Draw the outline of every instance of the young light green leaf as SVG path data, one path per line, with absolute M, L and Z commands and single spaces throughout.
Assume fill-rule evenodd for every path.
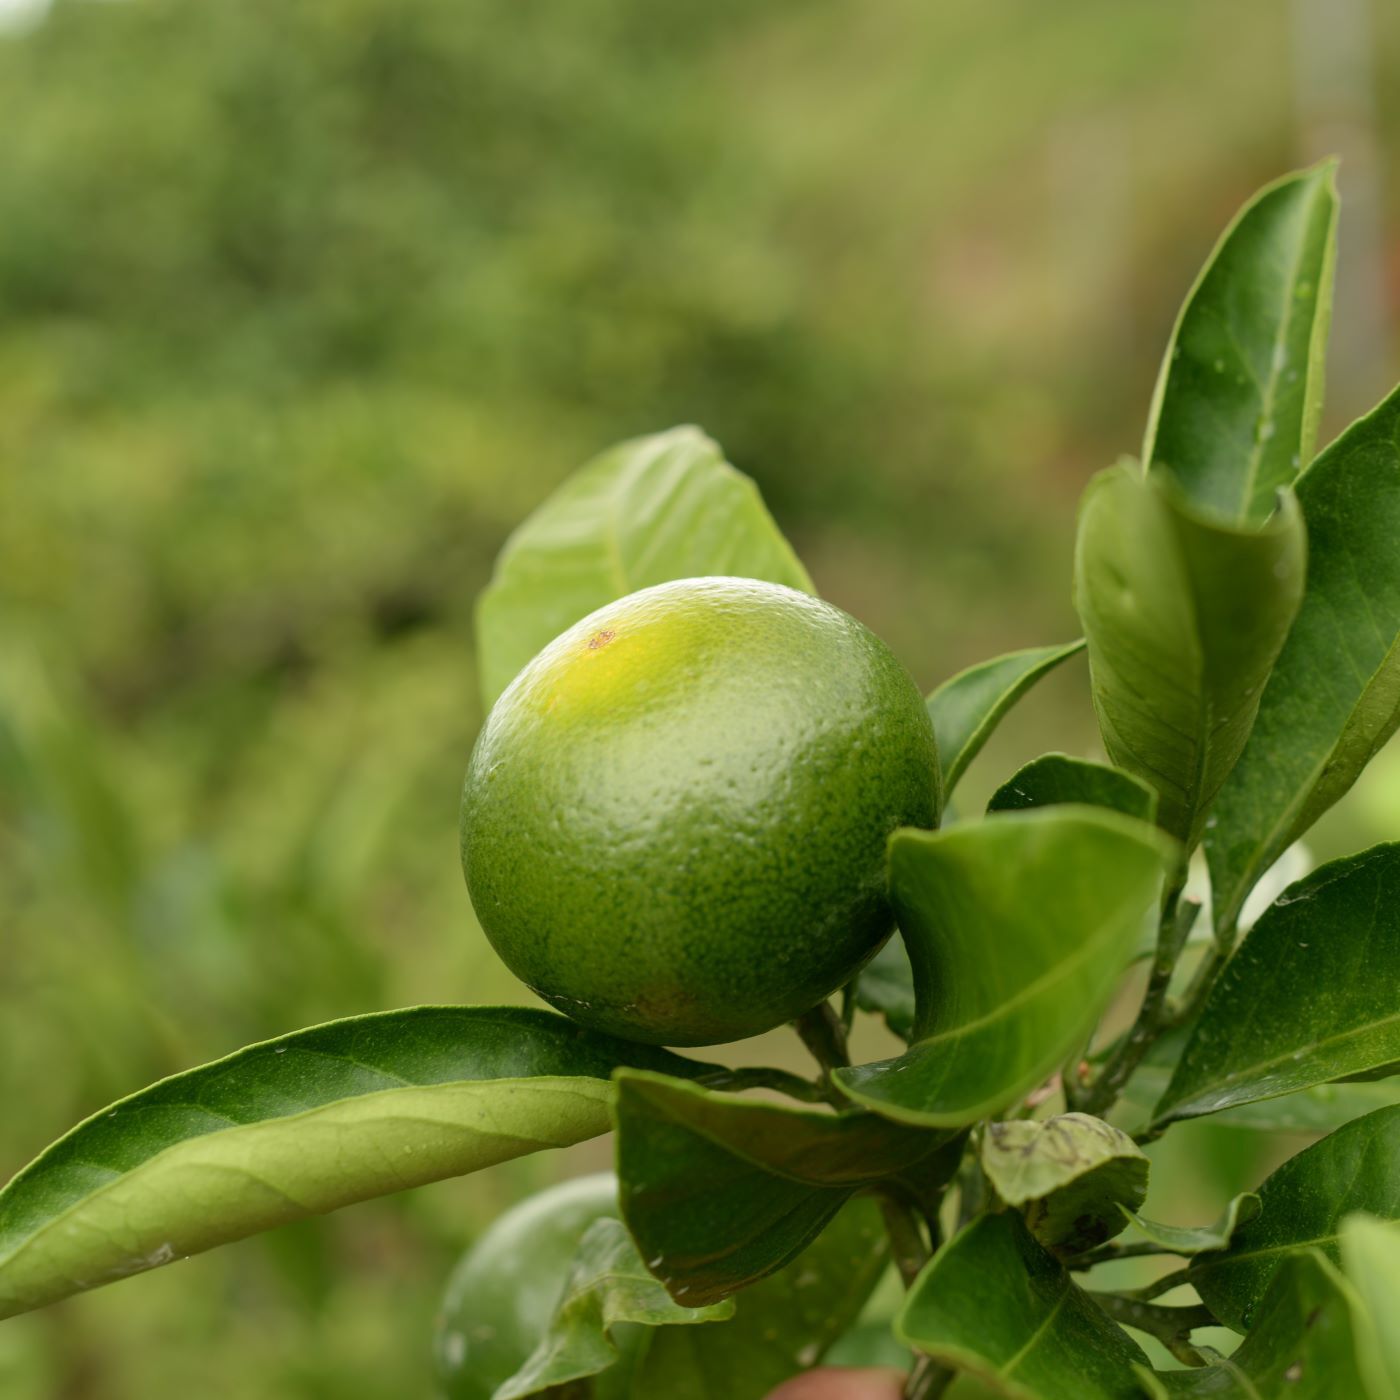
M 1127 1211 L 1140 1207 L 1146 1196 L 1149 1166 L 1147 1157 L 1128 1135 L 1098 1118 L 1083 1113 L 1069 1113 L 1042 1120 L 989 1121 L 983 1132 L 980 1157 L 983 1169 L 1004 1203 L 1021 1208 L 1029 1230 L 1041 1245 L 1062 1257 L 1091 1248 L 1121 1232 L 1128 1225 Z
M 942 775 L 942 788 L 945 800 L 1008 710 L 1042 677 L 1084 648 L 1083 640 L 1064 645 L 1015 651 L 968 668 L 942 683 L 928 698 L 928 708 L 933 721 Z
M 1035 1242 L 1017 1215 L 1007 1213 L 981 1216 L 943 1247 L 917 1280 L 896 1323 L 896 1331 L 911 1347 L 987 1381 L 997 1392 L 1021 1400 L 1136 1400 L 1140 1393 L 1132 1366 L 1148 1364 L 1139 1347 L 1075 1284 L 1059 1262 Z
M 887 1025 L 894 1034 L 907 1041 L 911 1035 L 916 1013 L 916 1000 L 911 963 L 902 936 L 896 933 L 861 972 L 855 982 L 854 995 L 859 1009 L 884 1016 Z
M 1376 1220 L 1362 1213 L 1345 1218 L 1342 1224 L 1340 1244 L 1344 1271 L 1360 1298 L 1369 1324 L 1359 1358 L 1372 1400 L 1400 1400 L 1400 1326 L 1396 1325 L 1396 1310 L 1400 1302 L 1400 1228 Z
M 1142 460 L 1150 467 L 1161 463 L 1170 469 L 1193 501 L 1238 522 L 1261 521 L 1272 511 L 1277 492 L 1289 484 L 1312 455 L 1322 402 L 1325 349 L 1330 320 L 1337 209 L 1334 161 L 1271 183 L 1242 210 L 1219 242 L 1182 309 L 1165 356 L 1148 423 Z
M 1400 845 L 1392 843 L 1328 864 L 1286 890 L 1256 924 L 1220 976 L 1196 1022 L 1172 1078 L 1154 1114 L 1154 1126 L 1300 1090 L 1318 1084 L 1388 1067 L 1400 1057 Z
M 1131 1211 L 1124 1212 L 1137 1232 L 1167 1252 L 1186 1257 L 1227 1247 L 1237 1229 L 1257 1216 L 1261 1208 L 1260 1198 L 1254 1193 L 1242 1193 L 1231 1200 L 1220 1217 L 1212 1225 L 1200 1227 L 1185 1227 L 1162 1224 L 1143 1217 Z
M 715 1068 L 584 1030 L 554 1013 L 515 1008 L 427 1007 L 351 1018 L 288 1035 L 167 1079 L 98 1113 L 50 1147 L 0 1191 L 0 1319 L 302 1217 L 483 1167 L 543 1148 L 564 1146 L 607 1131 L 612 1093 L 609 1075 L 625 1063 L 689 1075 Z
M 518 1372 L 495 1389 L 493 1400 L 529 1400 L 554 1394 L 555 1388 L 605 1372 L 619 1361 L 619 1350 L 612 1337 L 616 1327 L 632 1325 L 654 1328 L 726 1321 L 734 1315 L 733 1299 L 700 1308 L 686 1308 L 674 1302 L 660 1283 L 647 1272 L 627 1231 L 620 1221 L 605 1218 L 595 1221 L 583 1237 L 552 1318 L 537 1347 Z
M 663 1075 L 622 1071 L 617 1075 L 617 1155 L 622 1213 L 648 1265 L 678 1302 L 698 1306 L 726 1297 L 787 1265 L 811 1243 L 858 1188 L 932 1158 L 947 1144 L 947 1135 L 915 1130 L 867 1113 L 840 1114 L 787 1107 L 704 1090 Z
M 1400 393 L 1399 389 L 1368 416 L 1358 421 L 1316 459 L 1300 479 L 1297 492 L 1309 535 L 1308 577 L 1301 607 L 1262 698 L 1255 726 L 1238 764 L 1222 789 L 1205 842 L 1215 894 L 1217 928 L 1229 929 L 1261 874 L 1350 788 L 1368 762 L 1400 725 L 1400 488 Z
M 1288 1259 L 1275 1276 L 1259 1306 L 1257 1320 L 1234 1355 L 1208 1367 L 1140 1375 L 1153 1394 L 1166 1397 L 1182 1396 L 1213 1400 L 1260 1400 L 1264 1397 L 1286 1397 L 1290 1400 L 1388 1399 L 1368 1389 L 1358 1367 L 1360 1343 L 1356 1295 L 1328 1258 L 1310 1249 Z
M 870 1198 L 856 1198 L 844 1206 L 812 1246 L 787 1267 L 746 1289 L 735 1300 L 737 1313 L 717 1331 L 668 1328 L 652 1334 L 637 1370 L 633 1390 L 634 1400 L 764 1400 L 777 1385 L 821 1361 L 830 1346 L 850 1328 L 888 1267 L 888 1243 L 878 1205 Z
M 1158 799 L 1156 791 L 1148 784 L 1124 770 L 1052 752 L 1032 760 L 996 791 L 988 803 L 987 814 L 1069 803 L 1104 807 L 1150 823 L 1156 822 Z
M 1251 1328 L 1260 1302 L 1279 1267 L 1288 1257 L 1316 1247 L 1336 1261 L 1341 1220 L 1360 1210 L 1387 1222 L 1400 1219 L 1400 1106 L 1379 1110 L 1348 1124 L 1283 1164 L 1260 1186 L 1261 1211 L 1257 1218 L 1239 1227 L 1226 1250 L 1199 1255 L 1190 1265 L 1189 1280 L 1220 1321 L 1242 1332 Z
M 911 955 L 919 1007 L 911 1048 L 898 1058 L 836 1071 L 837 1083 L 855 1101 L 895 1119 L 932 1126 L 961 1126 L 1000 1110 L 1047 1078 L 1080 1042 L 1107 1001 L 1131 953 L 1140 917 L 1155 896 L 1172 844 L 1144 823 L 1099 808 L 1064 806 L 1003 815 L 933 833 L 907 829 L 895 833 L 890 842 L 891 897 Z
M 718 445 L 695 427 L 683 427 L 614 445 L 574 474 L 512 534 L 499 556 L 491 582 L 478 600 L 476 619 L 479 673 L 487 709 L 524 665 L 549 641 L 596 608 L 641 588 L 676 579 L 713 575 L 751 577 L 814 592 L 808 575 L 768 513 L 754 483 L 726 462 Z
M 1194 849 L 1210 807 L 1247 741 L 1264 685 L 1296 613 L 1304 584 L 1306 537 L 1296 499 L 1286 494 L 1275 514 L 1261 526 L 1236 526 L 1200 512 L 1159 472 L 1146 479 L 1127 466 L 1102 471 L 1089 485 L 1081 507 L 1074 570 L 1074 598 L 1087 636 L 1094 703 L 1107 752 L 1114 763 L 1152 784 L 1160 795 L 1160 825 Z

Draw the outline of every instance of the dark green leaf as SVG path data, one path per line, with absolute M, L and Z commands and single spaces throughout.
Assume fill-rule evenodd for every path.
M 762 1400 L 781 1382 L 821 1361 L 834 1340 L 850 1328 L 887 1267 L 888 1246 L 878 1205 L 869 1198 L 857 1198 L 845 1206 L 812 1246 L 790 1265 L 739 1294 L 735 1317 L 717 1330 L 666 1329 L 653 1334 L 638 1369 L 633 1400 Z
M 1361 1213 L 1347 1218 L 1342 1225 L 1340 1245 L 1345 1273 L 1359 1296 L 1364 1319 L 1360 1330 L 1365 1333 L 1360 1351 L 1361 1368 L 1367 1379 L 1369 1396 L 1376 1400 L 1400 1400 L 1400 1328 L 1395 1325 L 1397 1306 L 1400 1302 L 1400 1230 Z
M 1244 208 L 1219 242 L 1183 308 L 1164 359 L 1147 430 L 1143 461 L 1169 467 L 1193 501 L 1237 521 L 1262 520 L 1273 509 L 1276 493 L 1291 482 L 1312 454 L 1322 402 L 1325 348 L 1330 319 L 1337 207 L 1333 161 L 1268 185 Z
M 1225 968 L 1201 1012 L 1154 1117 L 1157 1125 L 1287 1093 L 1392 1065 L 1400 1051 L 1400 845 L 1386 845 L 1328 864 L 1289 888 L 1259 920 Z
M 1186 1257 L 1226 1247 L 1240 1226 L 1254 1219 L 1261 1209 L 1260 1197 L 1253 1193 L 1242 1193 L 1231 1200 L 1219 1219 L 1211 1225 L 1202 1227 L 1184 1227 L 1161 1224 L 1131 1212 L 1125 1212 L 1136 1231 L 1168 1252 Z
M 718 575 L 752 577 L 812 592 L 811 581 L 764 506 L 754 483 L 727 463 L 716 443 L 692 426 L 614 445 L 574 474 L 512 534 L 500 554 L 491 583 L 480 597 L 477 612 L 478 662 L 484 699 L 488 708 L 521 669 L 549 641 L 600 606 L 642 588 L 679 578 Z
M 1201 1369 L 1140 1374 L 1151 1393 L 1161 1396 L 1209 1397 L 1213 1400 L 1255 1400 L 1287 1396 L 1291 1400 L 1383 1400 L 1365 1387 L 1358 1366 L 1359 1342 L 1354 1294 L 1335 1267 L 1319 1253 L 1311 1250 L 1291 1257 L 1278 1271 L 1259 1306 L 1257 1321 L 1237 1351 L 1229 1359 Z
M 890 1030 L 907 1041 L 911 1035 L 916 1013 L 916 1001 L 911 963 L 902 936 L 896 934 L 890 938 L 873 960 L 862 970 L 855 983 L 856 1004 L 864 1011 L 883 1015 Z
M 1274 1275 L 1286 1258 L 1316 1246 L 1335 1261 L 1340 1223 L 1349 1213 L 1366 1212 L 1388 1222 L 1400 1219 L 1400 1107 L 1377 1111 L 1346 1125 L 1282 1165 L 1260 1188 L 1260 1216 L 1238 1228 L 1227 1250 L 1198 1256 L 1190 1267 L 1190 1280 L 1220 1321 L 1240 1331 L 1247 1330 Z
M 1075 602 L 1087 635 L 1094 703 L 1107 752 L 1114 763 L 1152 784 L 1160 794 L 1160 825 L 1194 848 L 1207 812 L 1247 741 L 1264 685 L 1296 613 L 1304 584 L 1306 537 L 1296 499 L 1287 494 L 1269 521 L 1257 528 L 1230 525 L 1189 505 L 1163 473 L 1146 478 L 1126 465 L 1099 474 L 1089 485 L 1081 508 L 1074 571 Z
M 890 839 L 891 896 L 912 958 L 919 1008 L 912 1047 L 899 1058 L 837 1071 L 837 1081 L 852 1098 L 893 1118 L 935 1126 L 960 1126 L 1000 1110 L 1045 1079 L 1076 1048 L 1107 1001 L 1131 953 L 1141 915 L 1154 897 L 1170 844 L 1146 824 L 1098 808 L 1067 806 L 1003 815 L 933 833 L 903 829 Z
M 982 1216 L 942 1248 L 915 1284 L 897 1323 L 898 1334 L 912 1347 L 991 1382 L 999 1392 L 1024 1400 L 1134 1400 L 1141 1394 L 1132 1367 L 1147 1362 L 1141 1350 L 1073 1281 L 1061 1265 L 1034 1241 L 1017 1215 L 1008 1213 Z
M 970 667 L 945 681 L 927 699 L 934 727 L 943 779 L 942 786 L 945 800 L 1006 712 L 1043 676 L 1084 648 L 1083 640 L 1060 646 L 1035 648 L 1014 652 Z
M 612 1093 L 609 1077 L 618 1064 L 640 1065 L 688 1076 L 714 1067 L 583 1030 L 562 1016 L 527 1009 L 427 1007 L 351 1018 L 288 1035 L 163 1081 L 98 1113 L 53 1145 L 0 1191 L 0 1318 L 278 1225 L 386 1193 L 465 1173 L 542 1148 L 564 1146 L 607 1131 Z
M 1069 1113 L 1043 1120 L 1019 1120 L 987 1123 L 983 1133 L 980 1157 L 983 1169 L 1004 1203 L 1021 1208 L 1028 1227 L 1038 1243 L 1063 1256 L 1088 1249 L 1121 1232 L 1129 1224 L 1126 1211 L 1138 1208 L 1146 1197 L 1149 1164 L 1146 1156 L 1127 1135 L 1098 1118 L 1083 1113 Z
M 842 1114 L 793 1108 L 703 1090 L 663 1075 L 623 1072 L 617 1076 L 617 1152 L 622 1212 L 647 1264 L 679 1302 L 697 1306 L 718 1300 L 784 1267 L 807 1247 L 859 1187 L 928 1159 L 946 1140 L 946 1135 L 917 1131 L 865 1113 Z
M 1264 693 L 1250 741 L 1221 793 L 1206 840 L 1219 927 L 1229 929 L 1259 876 L 1346 791 L 1400 723 L 1400 485 L 1400 394 L 1399 390 L 1323 452 L 1298 482 L 1298 497 L 1309 535 L 1308 578 L 1301 608 Z
M 620 1221 L 604 1218 L 595 1222 L 584 1235 L 553 1316 L 538 1346 L 518 1372 L 495 1390 L 493 1400 L 521 1400 L 548 1395 L 556 1387 L 607 1371 L 620 1359 L 612 1334 L 619 1326 L 638 1325 L 652 1328 L 725 1321 L 734 1315 L 732 1299 L 702 1308 L 686 1308 L 674 1302 L 660 1283 L 645 1270 L 632 1239 Z
M 1032 760 L 996 791 L 988 804 L 988 813 L 1064 804 L 1100 806 L 1152 823 L 1156 820 L 1158 801 L 1156 792 L 1151 786 L 1123 770 L 1053 752 Z

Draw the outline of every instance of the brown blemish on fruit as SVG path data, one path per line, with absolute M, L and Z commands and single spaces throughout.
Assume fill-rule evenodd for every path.
M 604 630 L 592 635 L 587 644 L 589 650 L 598 650 L 605 646 L 615 638 L 616 634 L 614 630 Z

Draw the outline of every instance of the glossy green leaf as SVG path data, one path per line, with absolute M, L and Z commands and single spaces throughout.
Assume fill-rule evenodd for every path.
M 1041 678 L 1085 647 L 1082 640 L 1065 645 L 1016 651 L 967 668 L 940 685 L 928 698 L 928 708 L 933 721 L 942 775 L 942 788 L 945 800 L 1004 715 Z
M 929 1159 L 947 1140 L 946 1135 L 913 1130 L 868 1113 L 841 1114 L 793 1108 L 701 1089 L 662 1075 L 623 1071 L 617 1077 L 617 1157 L 622 1212 L 647 1264 L 679 1303 L 701 1305 L 718 1300 L 782 1268 L 808 1247 L 858 1188 Z
M 873 960 L 861 971 L 855 983 L 854 994 L 859 1009 L 883 1016 L 890 1030 L 906 1042 L 912 1033 L 916 1012 L 916 1000 L 911 963 L 902 936 L 896 934 L 890 938 Z
M 726 462 L 718 445 L 693 426 L 680 428 L 614 445 L 574 474 L 512 534 L 499 556 L 492 580 L 479 599 L 476 615 L 479 669 L 484 699 L 488 708 L 527 662 L 549 641 L 600 606 L 642 588 L 679 578 L 718 575 L 751 577 L 814 592 L 808 575 L 768 513 L 754 483 Z
M 1325 348 L 1330 319 L 1337 210 L 1334 162 L 1327 162 L 1269 185 L 1242 210 L 1219 242 L 1186 301 L 1167 350 L 1149 418 L 1143 461 L 1168 467 L 1194 502 L 1237 521 L 1260 521 L 1272 511 L 1277 492 L 1289 484 L 1312 455 L 1322 403 Z
M 1032 760 L 996 791 L 988 803 L 987 813 L 1024 810 L 1036 807 L 1067 804 L 1101 806 L 1150 823 L 1156 820 L 1158 800 L 1156 791 L 1148 784 L 1124 770 L 1053 752 Z
M 1360 1375 L 1355 1294 L 1331 1262 L 1316 1251 L 1307 1251 L 1289 1258 L 1275 1276 L 1263 1298 L 1252 1330 L 1232 1356 L 1206 1368 L 1141 1375 L 1151 1392 L 1163 1397 L 1183 1396 L 1214 1400 L 1259 1400 L 1285 1396 L 1292 1400 L 1384 1400 L 1370 1391 Z
M 1360 1362 L 1372 1400 L 1400 1400 L 1400 1327 L 1397 1323 L 1397 1312 L 1400 1308 L 1400 1228 L 1357 1213 L 1342 1222 L 1340 1246 L 1345 1274 L 1358 1294 L 1366 1316 L 1366 1336 L 1360 1351 Z
M 1263 695 L 1251 739 L 1220 795 L 1206 839 L 1219 927 L 1230 928 L 1254 883 L 1279 856 L 1352 786 L 1360 772 L 1400 724 L 1400 485 L 1400 394 L 1399 390 L 1326 449 L 1299 480 L 1297 493 L 1309 536 L 1308 578 L 1301 608 Z
M 1132 1366 L 1147 1363 L 1144 1353 L 1072 1280 L 1062 1265 L 1036 1243 L 1016 1214 L 981 1216 L 941 1249 L 916 1282 L 895 1327 L 898 1333 L 913 1348 L 989 1381 L 1000 1393 L 1022 1400 L 1136 1400 L 1141 1393 Z
M 1198 1256 L 1191 1264 L 1189 1279 L 1220 1321 L 1243 1332 L 1248 1329 L 1272 1278 L 1286 1258 L 1311 1248 L 1320 1248 L 1335 1262 L 1341 1220 L 1354 1212 L 1365 1212 L 1385 1221 L 1400 1220 L 1400 1108 L 1382 1109 L 1348 1124 L 1281 1165 L 1260 1188 L 1261 1210 L 1257 1218 L 1238 1228 L 1227 1250 Z
M 799 1258 L 777 1273 L 754 1284 L 735 1298 L 736 1314 L 718 1330 L 666 1329 L 653 1333 L 637 1371 L 632 1400 L 765 1400 L 771 1390 L 792 1376 L 822 1361 L 831 1345 L 851 1327 L 886 1270 L 889 1250 L 879 1208 L 871 1198 L 850 1200 L 818 1238 Z
M 584 1031 L 561 1015 L 528 1009 L 428 1007 L 351 1018 L 281 1037 L 161 1082 L 96 1114 L 49 1148 L 0 1191 L 0 1318 L 305 1216 L 477 1169 L 543 1148 L 564 1146 L 607 1131 L 612 1091 L 608 1078 L 619 1064 L 641 1065 L 685 1076 L 712 1069 L 657 1050 Z
M 1227 1110 L 1212 1117 L 1212 1124 L 1249 1131 L 1323 1134 L 1331 1132 L 1354 1119 L 1383 1107 L 1400 1104 L 1400 1078 L 1371 1083 L 1342 1083 L 1321 1085 L 1296 1093 Z
M 643 1266 L 631 1237 L 620 1221 L 605 1218 L 595 1221 L 584 1236 L 553 1315 L 536 1350 L 517 1373 L 496 1389 L 492 1400 L 522 1400 L 549 1395 L 556 1387 L 604 1372 L 618 1363 L 619 1351 L 613 1340 L 614 1329 L 628 1325 L 663 1327 L 727 1321 L 734 1314 L 732 1299 L 701 1308 L 688 1308 L 675 1303 L 663 1287 Z
M 1306 537 L 1296 499 L 1287 494 L 1275 514 L 1259 528 L 1227 524 L 1188 504 L 1164 474 L 1145 477 L 1121 464 L 1094 477 L 1081 504 L 1074 570 L 1075 602 L 1087 635 L 1094 704 L 1109 759 L 1154 786 L 1160 795 L 1159 824 L 1194 848 L 1207 812 L 1248 739 L 1263 687 L 1297 611 L 1304 584 Z
M 1164 1251 L 1186 1257 L 1227 1247 L 1240 1226 L 1256 1218 L 1261 1208 L 1260 1197 L 1254 1193 L 1242 1193 L 1231 1200 L 1220 1217 L 1211 1225 L 1200 1227 L 1186 1227 L 1161 1224 L 1133 1212 L 1125 1212 L 1135 1232 L 1149 1241 L 1162 1247 Z
M 1065 806 L 999 816 L 933 833 L 902 829 L 890 839 L 891 896 L 911 955 L 919 1006 L 912 1045 L 898 1058 L 837 1071 L 837 1082 L 851 1098 L 892 1118 L 929 1125 L 961 1126 L 998 1111 L 1047 1078 L 1079 1044 L 1110 996 L 1134 946 L 1140 918 L 1157 891 L 1170 844 L 1144 823 L 1096 808 Z
M 1323 1084 L 1275 1098 L 1245 1104 L 1211 1115 L 1212 1126 L 1260 1132 L 1328 1133 L 1359 1116 L 1400 1102 L 1400 1077 L 1371 1082 Z M 1125 1087 L 1120 1102 L 1136 1111 L 1136 1118 L 1127 1121 L 1134 1131 L 1145 1130 L 1174 1073 L 1190 1033 L 1190 1027 L 1178 1027 L 1163 1034 Z
M 1154 1114 L 1156 1126 L 1393 1065 L 1400 1055 L 1400 845 L 1384 845 L 1324 866 L 1288 889 L 1259 920 L 1221 974 L 1195 1024 L 1173 1076 Z
M 1004 1203 L 1021 1208 L 1028 1228 L 1040 1244 L 1061 1256 L 1092 1248 L 1124 1230 L 1129 1222 L 1125 1211 L 1139 1208 L 1146 1196 L 1149 1166 L 1147 1157 L 1128 1135 L 1102 1120 L 1086 1114 L 1070 1113 L 1044 1119 L 987 1123 L 983 1131 L 980 1156 L 984 1172 Z

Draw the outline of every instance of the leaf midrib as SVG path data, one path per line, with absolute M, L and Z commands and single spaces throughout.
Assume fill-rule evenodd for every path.
M 472 1079 L 390 1088 L 334 1100 L 297 1113 L 275 1115 L 223 1129 L 181 1138 L 83 1195 L 60 1211 L 43 1219 L 7 1253 L 0 1256 L 0 1272 L 15 1262 L 51 1230 L 130 1180 L 194 1144 L 239 1133 L 253 1133 L 274 1123 L 278 1126 L 310 1120 L 352 1104 L 407 1094 L 472 1087 L 485 1090 L 501 1086 L 535 1088 L 553 1091 L 562 1086 L 601 1085 L 610 1090 L 609 1082 L 586 1076 L 529 1076 L 512 1079 Z M 481 1138 L 505 1138 L 519 1135 L 473 1129 Z M 271 1190 L 279 1189 L 264 1181 Z
M 1261 385 L 1261 407 L 1255 426 L 1255 442 L 1250 454 L 1239 511 L 1240 520 L 1248 520 L 1251 514 L 1258 473 L 1263 460 L 1265 442 L 1259 438 L 1259 426 L 1272 412 L 1282 374 L 1278 363 L 1280 351 L 1285 344 L 1296 314 L 1297 296 L 1286 292 L 1284 312 L 1270 348 L 1270 358 L 1265 383 Z M 1307 234 L 1310 223 L 1312 201 L 1310 197 L 1303 203 L 1302 226 L 1297 238 L 1285 285 L 1286 290 L 1295 286 L 1308 242 Z M 1303 373 L 1310 378 L 1312 366 L 1308 365 Z M 1306 378 L 1303 391 L 1306 398 L 1308 386 Z
M 1080 965 L 1101 953 L 1103 944 L 1108 941 L 1107 931 L 1114 927 L 1127 909 L 1139 903 L 1135 898 L 1121 900 L 1111 916 L 1103 918 L 1098 932 L 1085 940 L 1079 949 L 1005 1000 L 992 1010 L 947 1030 L 915 1041 L 909 1050 L 919 1051 L 991 1026 L 1044 991 L 1053 988 L 1063 979 L 1079 969 Z
M 1326 1047 L 1393 1025 L 1400 1025 L 1400 1011 L 1360 1026 L 1355 1026 L 1304 1046 L 1299 1050 L 1278 1055 L 1211 1081 L 1188 1098 L 1175 1101 L 1170 1108 L 1170 1112 L 1155 1120 L 1158 1124 L 1176 1115 L 1181 1108 L 1198 1105 L 1204 1096 L 1215 1093 L 1228 1086 L 1258 1076 L 1279 1065 L 1293 1061 L 1296 1055 L 1308 1056 Z M 1261 1096 L 1261 1100 L 1278 1097 L 1333 1081 L 1325 1079 L 1280 1090 L 1276 1093 Z M 1359 1073 L 1378 1066 L 1363 1066 L 1346 1073 Z M 1240 1105 L 1233 1103 L 1220 1107 L 1232 1107 Z M 1380 1064 L 1391 1062 L 1387 1059 Z

